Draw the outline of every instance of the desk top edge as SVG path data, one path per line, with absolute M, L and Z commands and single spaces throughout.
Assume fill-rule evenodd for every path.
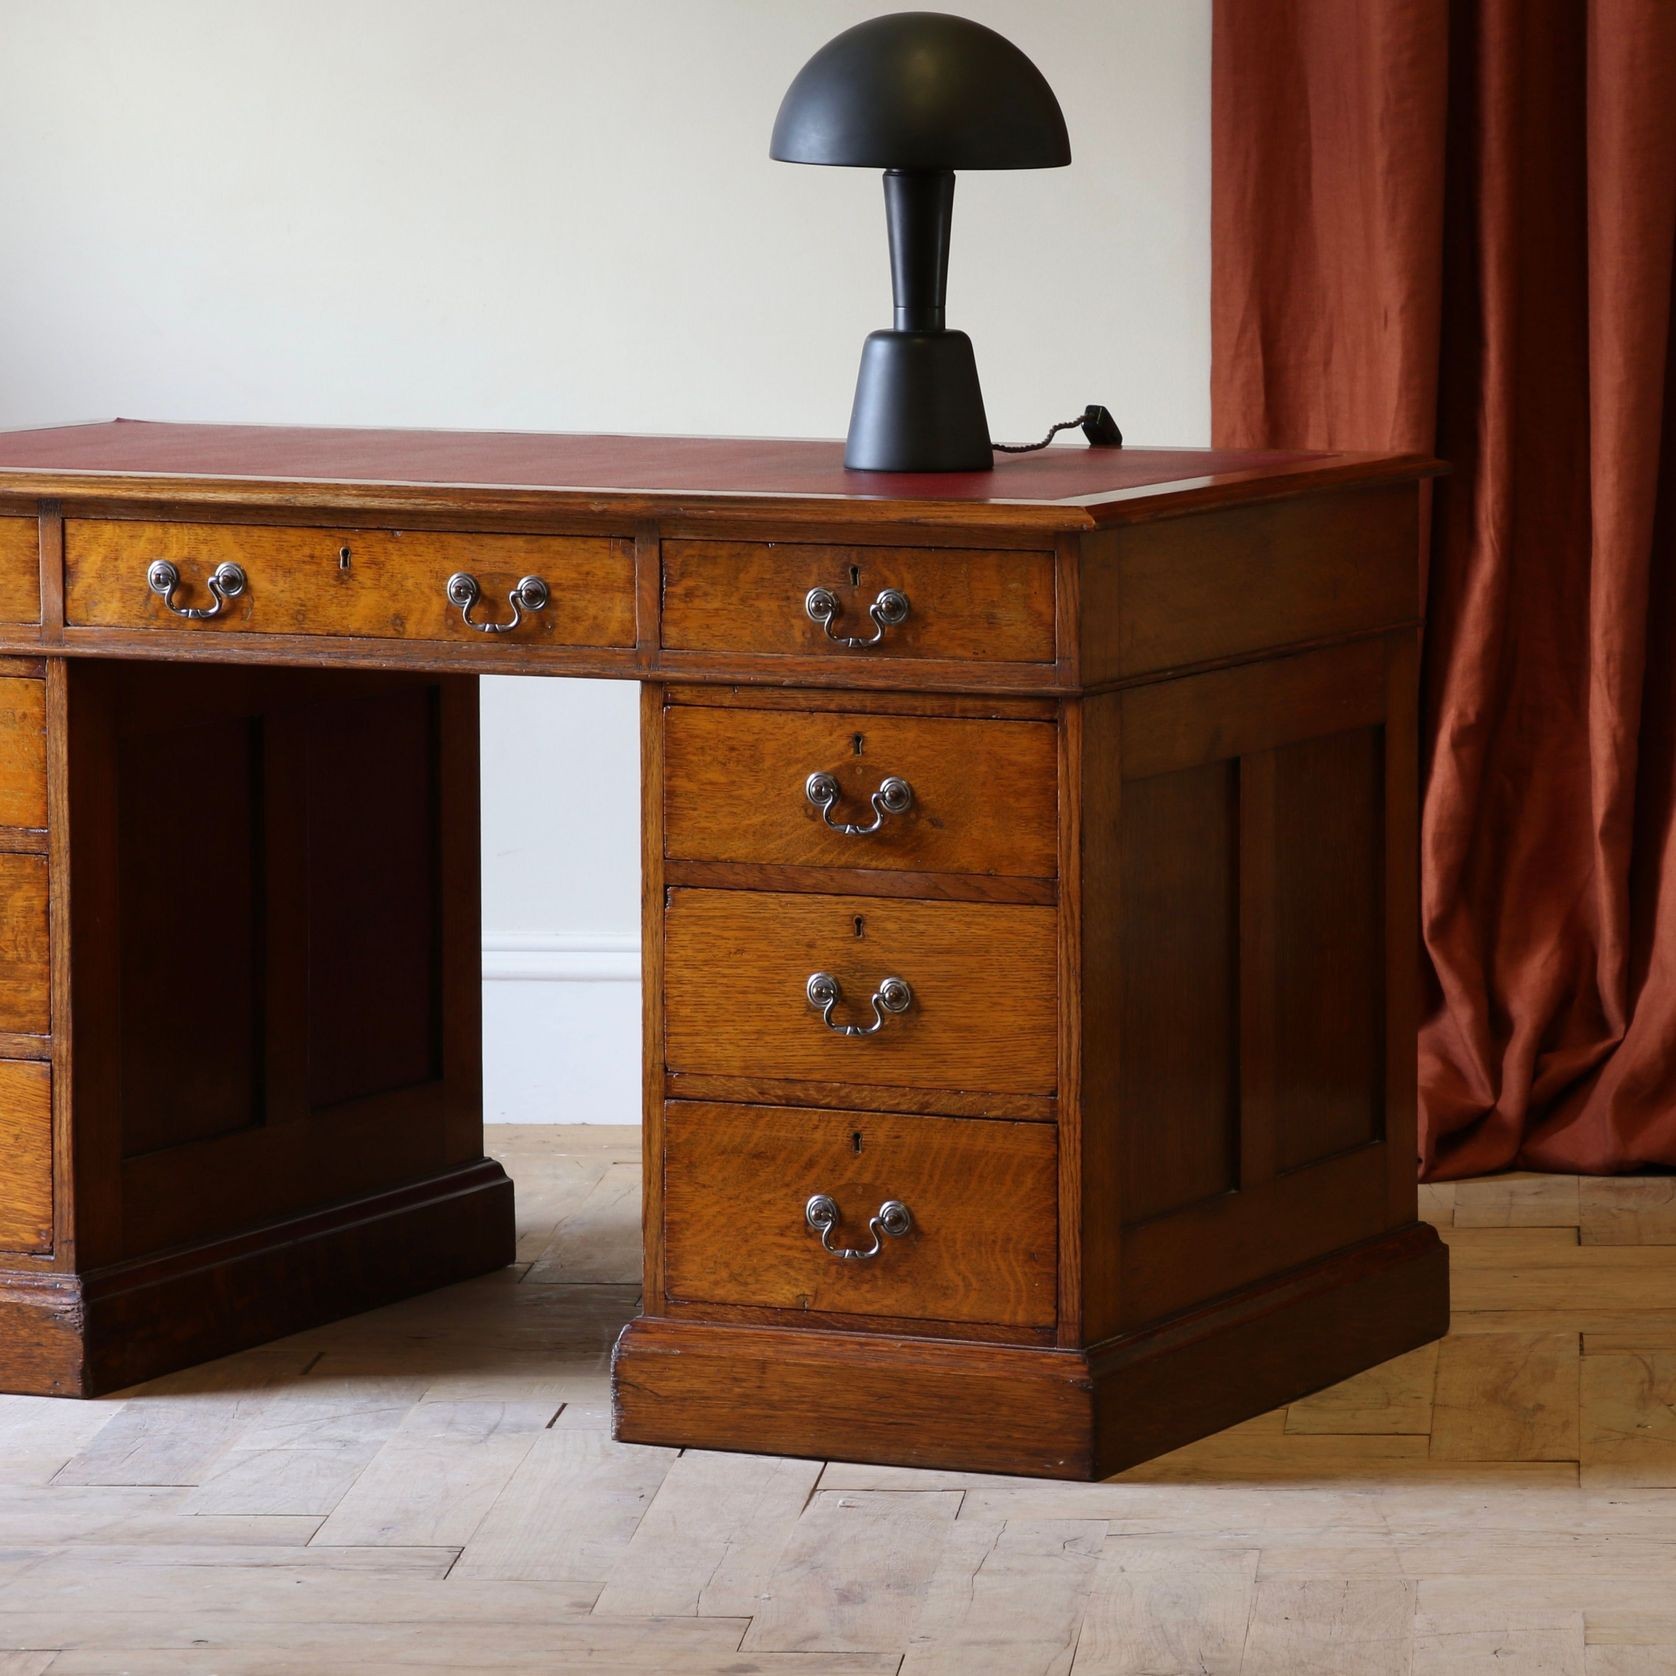
M 1242 500 L 1422 478 L 1443 469 L 1423 456 L 1341 452 L 1055 447 L 1034 455 L 1000 456 L 990 473 L 878 474 L 844 470 L 841 441 L 160 423 L 122 419 L 0 432 L 0 494 L 77 501 L 168 501 L 332 507 L 449 508 L 488 512 L 581 511 L 653 518 L 703 514 L 831 521 L 841 505 L 844 520 L 1076 531 Z

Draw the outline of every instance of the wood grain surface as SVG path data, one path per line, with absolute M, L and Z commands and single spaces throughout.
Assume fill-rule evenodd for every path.
M 671 1300 L 761 1305 L 777 1309 L 1018 1325 L 1049 1325 L 1055 1317 L 1056 1151 L 1052 1125 L 882 1114 L 671 1102 L 665 1115 L 665 1250 L 667 1295 Z M 905 1237 L 883 1239 L 883 1249 L 870 1261 L 844 1261 L 830 1255 L 804 1221 L 805 1201 L 818 1192 L 834 1198 L 842 1215 L 830 1238 L 837 1248 L 869 1248 L 868 1221 L 888 1199 L 906 1203 L 914 1221 Z
M 1191 1317 L 1084 1351 L 917 1340 L 912 1337 L 643 1318 L 628 1325 L 614 1363 L 617 1435 L 627 1442 L 670 1442 L 678 1431 L 690 1447 L 809 1453 L 822 1437 L 840 1437 L 847 1460 L 1072 1478 L 1103 1477 L 1272 1409 L 1439 1336 L 1447 1325 L 1447 1255 L 1431 1227 L 1416 1224 L 1277 1279 L 1233 1292 Z
M 46 703 L 43 679 L 0 675 L 0 828 L 40 830 L 47 826 L 46 791 Z
M 38 623 L 41 613 L 38 526 L 34 517 L 0 516 L 0 623 Z
M 0 1031 L 42 1037 L 50 1030 L 48 925 L 48 864 L 45 856 L 0 853 Z
M 1049 663 L 1054 657 L 1054 579 L 1051 555 L 978 549 L 665 539 L 662 643 L 667 649 L 815 655 L 831 659 L 835 672 L 853 661 L 951 657 L 983 662 Z M 907 619 L 886 629 L 879 644 L 855 647 L 837 645 L 805 611 L 805 596 L 816 586 L 832 591 L 841 611 L 830 627 L 836 635 L 871 637 L 877 628 L 867 611 L 883 589 L 899 589 L 910 601 Z
M 0 1060 L 0 1250 L 18 1252 L 46 1252 L 52 1248 L 52 1177 L 51 1076 L 49 1066 L 40 1062 Z
M 1419 618 L 1418 501 L 1412 486 L 1389 485 L 1346 493 L 1309 495 L 1263 505 L 1225 508 L 1090 537 L 1083 547 L 1082 663 L 1084 680 L 1099 683 L 1282 647 L 1411 625 Z
M 670 1070 L 724 1076 L 773 1073 L 780 1078 L 1040 1094 L 1054 1090 L 1057 1017 L 1053 910 L 1040 907 L 672 888 L 668 894 L 665 955 L 666 1055 Z M 902 977 L 914 992 L 912 1005 L 870 1037 L 844 1037 L 827 1028 L 804 994 L 807 978 L 818 971 L 837 977 L 843 992 L 834 1022 L 871 1023 L 870 995 L 886 976 Z
M 675 705 L 665 725 L 664 778 L 666 853 L 672 859 L 1052 878 L 1056 865 L 1056 733 L 1051 724 L 875 714 L 865 710 L 805 713 Z M 869 800 L 887 776 L 901 777 L 912 786 L 913 804 L 904 814 L 887 816 L 878 832 L 863 836 L 835 833 L 805 794 L 805 782 L 816 770 L 833 775 L 843 795 L 830 813 L 833 823 L 867 825 L 877 818 Z
M 210 634 L 234 632 L 434 639 L 544 646 L 629 647 L 635 643 L 632 543 L 607 537 L 467 534 L 453 532 L 70 519 L 65 522 L 66 612 L 70 625 L 163 628 Z M 148 568 L 157 558 L 174 562 L 181 574 L 180 604 L 210 606 L 205 580 L 222 562 L 238 563 L 246 572 L 249 586 L 214 619 L 197 622 L 174 615 L 146 584 Z M 539 575 L 551 589 L 550 603 L 504 636 L 486 637 L 465 623 L 461 610 L 446 598 L 445 583 L 456 570 L 475 575 L 483 591 L 473 621 L 510 622 L 509 591 L 524 575 Z

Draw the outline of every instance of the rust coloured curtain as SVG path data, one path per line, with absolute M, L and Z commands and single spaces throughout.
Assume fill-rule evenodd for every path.
M 1454 466 L 1434 494 L 1425 588 L 1422 910 L 1430 977 L 1420 1048 L 1422 1173 L 1438 1179 L 1519 1166 L 1597 1173 L 1676 1164 L 1676 368 L 1670 335 L 1676 222 L 1676 3 L 1644 0 L 1215 0 L 1213 80 L 1213 413 L 1217 444 L 1433 451 Z

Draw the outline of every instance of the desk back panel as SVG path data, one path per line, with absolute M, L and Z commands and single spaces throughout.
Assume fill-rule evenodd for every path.
M 113 926 L 116 955 L 78 970 L 78 1149 L 119 1180 L 121 1242 L 104 1256 L 128 1258 L 247 1227 L 318 1203 L 421 1177 L 456 1162 L 480 1115 L 476 680 L 210 668 L 192 672 L 126 663 L 73 666 L 74 823 L 102 828 L 101 864 L 78 870 L 76 910 Z

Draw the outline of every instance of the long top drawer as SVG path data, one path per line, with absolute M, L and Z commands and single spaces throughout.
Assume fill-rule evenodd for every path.
M 480 642 L 483 623 L 506 625 L 505 638 L 528 645 L 632 647 L 635 641 L 633 543 L 617 537 L 506 534 L 70 519 L 64 525 L 67 621 L 69 625 Z M 470 576 L 477 597 L 468 602 L 450 580 Z M 175 585 L 165 590 L 158 565 L 171 566 Z M 536 591 L 519 585 L 537 578 L 546 597 L 537 605 Z

